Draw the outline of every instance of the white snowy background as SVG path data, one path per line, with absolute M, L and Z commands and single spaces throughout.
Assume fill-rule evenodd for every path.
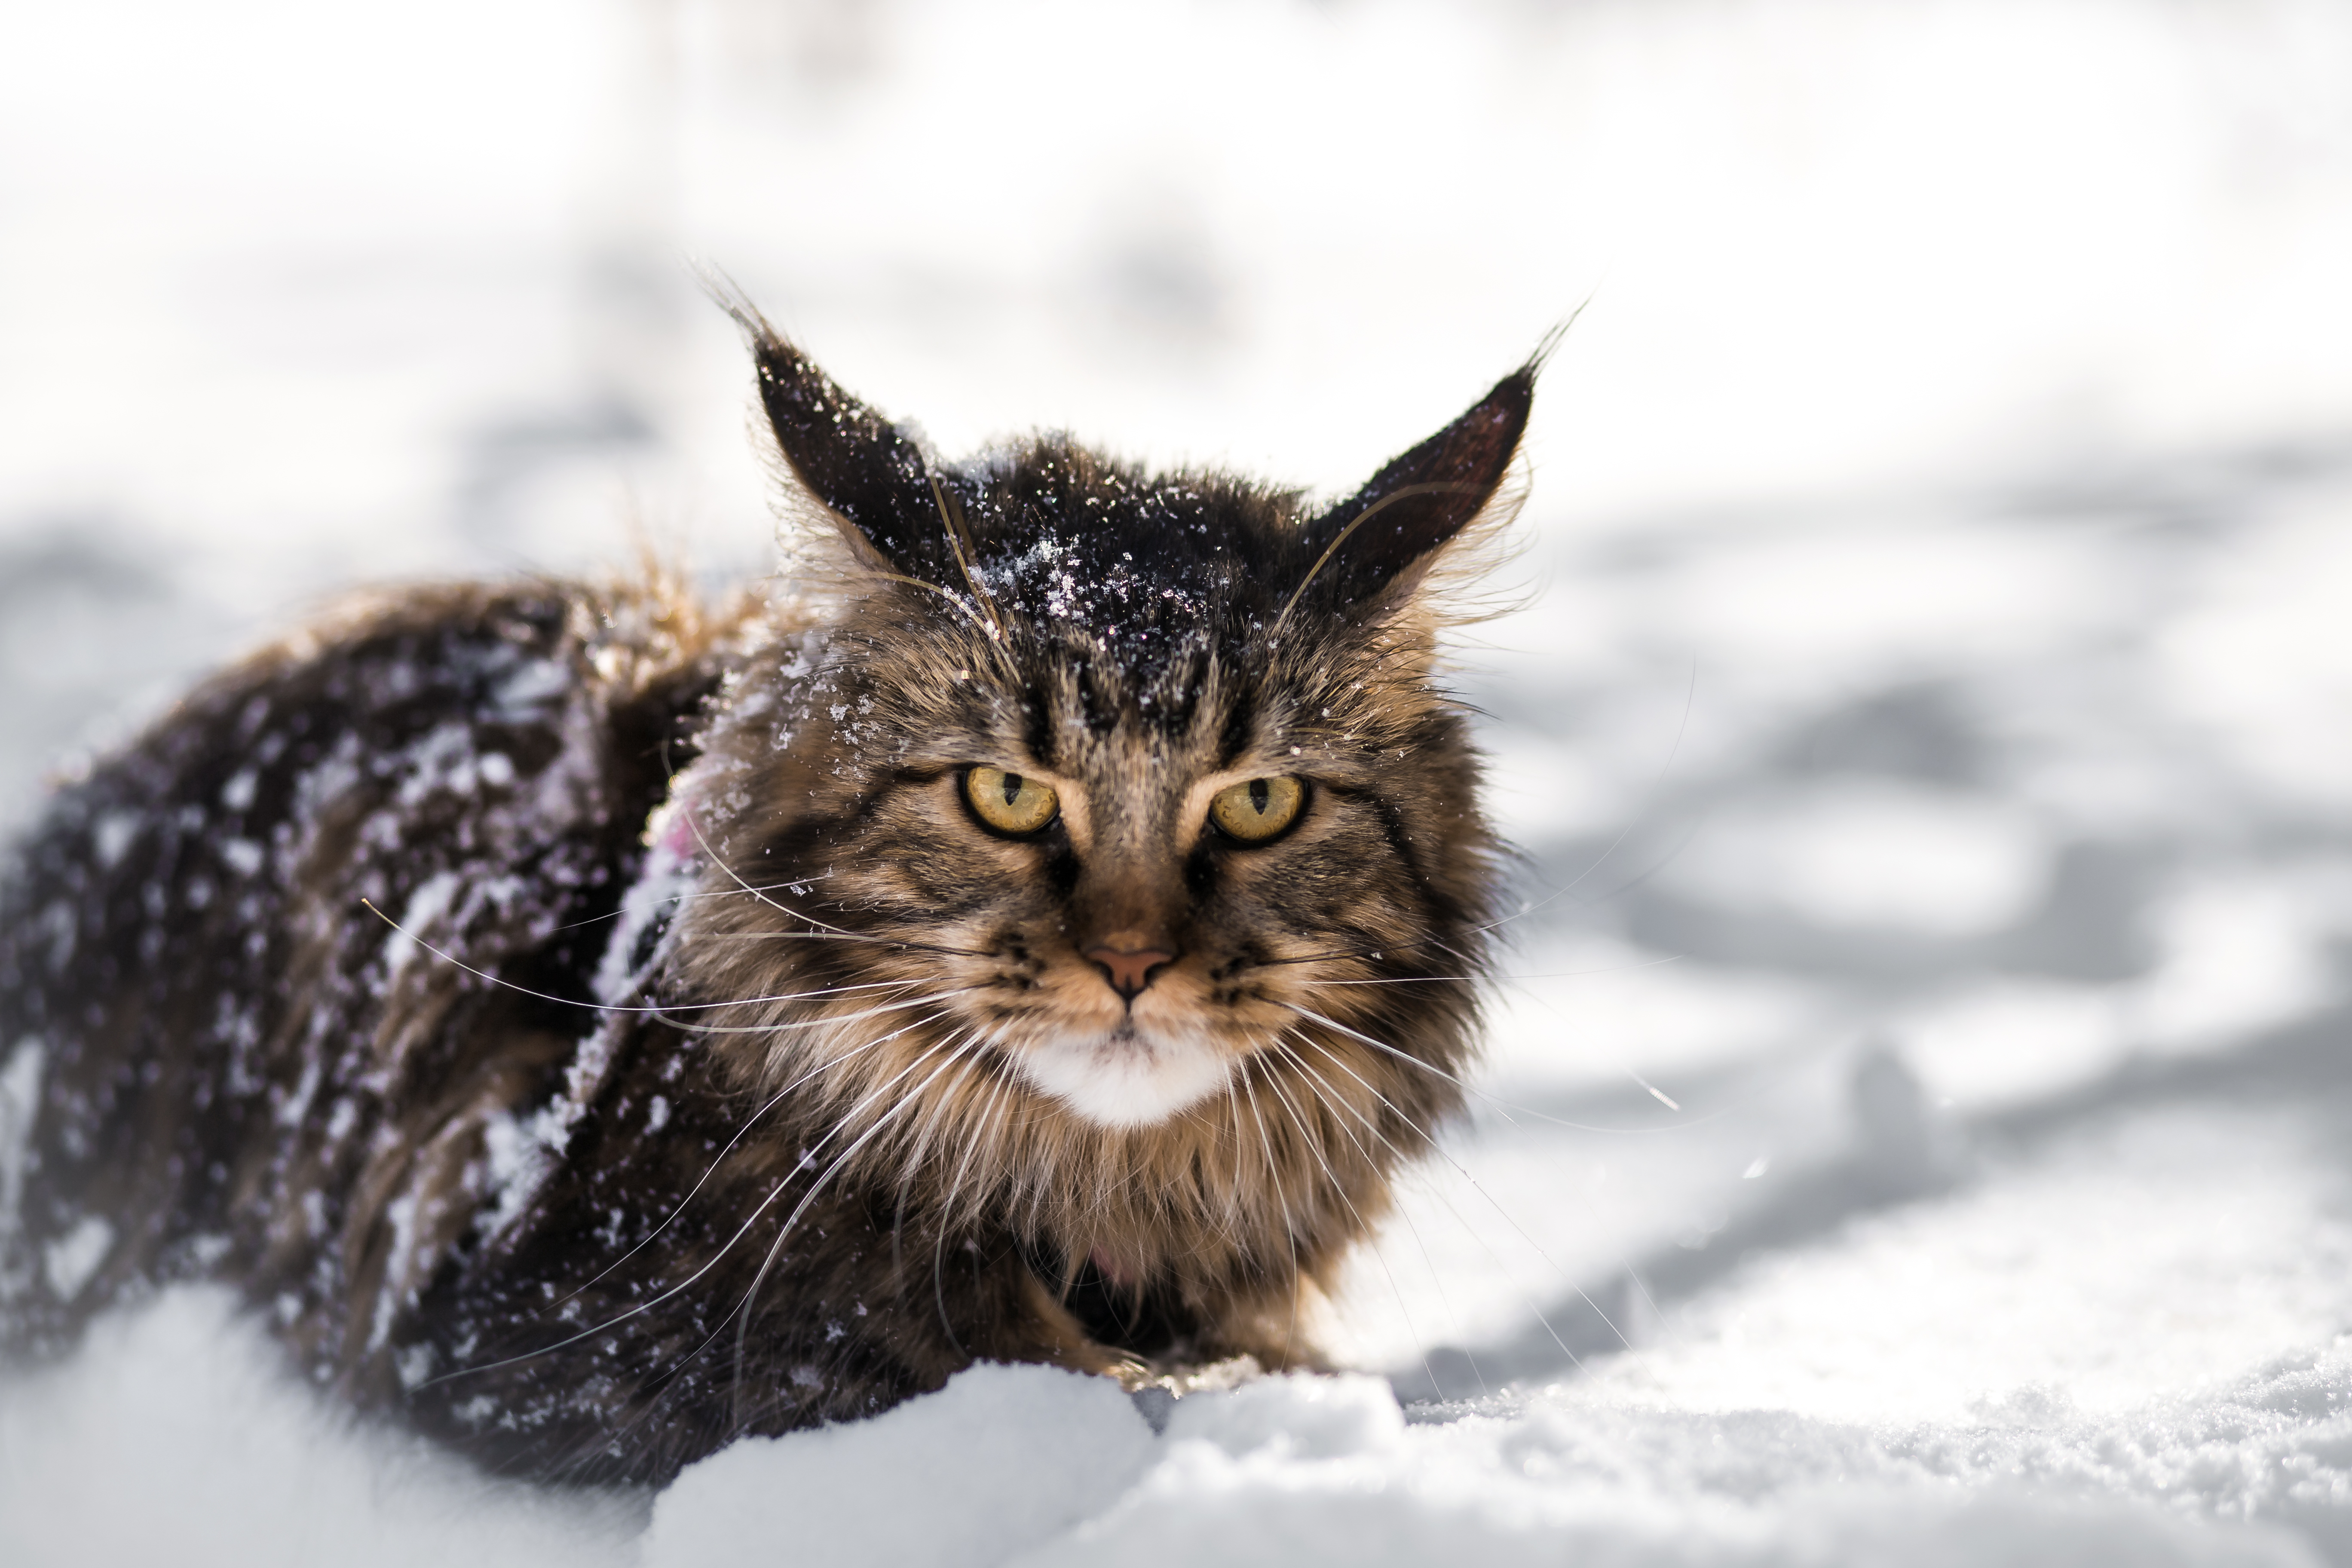
M 657 1496 L 534 1493 L 343 1418 L 290 1383 L 221 1295 L 192 1290 L 107 1323 L 68 1366 L 0 1377 L 0 1561 L 7 1563 L 2352 1563 L 2352 5 L 2338 0 L 1145 0 L 1134 5 L 825 0 L 416 0 L 405 5 L 10 0 L 0 11 L 0 823 L 27 821 L 47 769 L 127 735 L 193 675 L 356 581 L 615 564 L 648 540 L 718 578 L 763 570 L 768 532 L 740 350 L 688 269 L 722 267 L 852 387 L 952 450 L 1045 424 L 1152 459 L 1210 461 L 1341 490 L 1458 411 L 1580 305 L 1538 403 L 1516 612 L 1464 647 L 1504 822 L 1527 856 L 1482 1100 L 1354 1276 L 1335 1334 L 1361 1377 L 1272 1381 L 1180 1404 L 1158 1434 L 1115 1388 L 1038 1369 L 983 1369 L 870 1424 L 733 1447 Z

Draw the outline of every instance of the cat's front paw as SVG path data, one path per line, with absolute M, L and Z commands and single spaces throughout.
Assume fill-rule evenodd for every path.
M 1131 1393 L 1148 1388 L 1163 1390 L 1176 1399 L 1196 1393 L 1225 1391 L 1265 1374 L 1265 1367 L 1255 1355 L 1245 1352 L 1206 1363 L 1146 1368 L 1140 1381 L 1127 1384 Z

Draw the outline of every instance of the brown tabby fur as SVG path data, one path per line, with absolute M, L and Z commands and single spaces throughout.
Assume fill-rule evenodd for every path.
M 1527 416 L 1533 363 L 1335 508 L 1211 474 L 1149 475 L 1052 437 L 951 468 L 848 398 L 752 313 L 741 311 L 803 526 L 786 594 L 714 611 L 667 583 L 425 588 L 357 605 L 211 681 L 128 750 L 59 794 L 0 889 L 0 1309 L 20 1355 L 60 1351 L 93 1312 L 174 1279 L 229 1279 L 316 1378 L 503 1468 L 548 1478 L 660 1480 L 732 1437 L 877 1411 L 982 1358 L 1049 1362 L 1144 1383 L 1230 1357 L 1309 1366 L 1315 1293 L 1386 1208 L 1391 1177 L 1460 1101 L 1496 869 L 1460 712 L 1437 686 L 1433 570 L 1494 503 Z M 1244 845 L 1202 820 L 1217 787 L 1278 773 L 1307 780 L 1307 805 L 1286 835 Z M 975 763 L 1054 781 L 1062 815 L 1030 838 L 990 832 L 961 794 Z M 1041 1086 L 1040 1052 L 1101 1037 L 1071 1070 L 1147 1086 L 1107 1112 Z M 1130 1003 L 1086 949 L 1174 953 Z M 1181 1059 L 1207 1088 L 1168 1100 L 1150 1072 Z

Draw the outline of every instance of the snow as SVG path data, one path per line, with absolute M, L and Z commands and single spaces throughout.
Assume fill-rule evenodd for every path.
M 0 1405 L 0 1449 L 8 1475 L 0 1507 L 0 1558 L 13 1564 L 302 1564 L 322 1561 L 392 1566 L 426 1562 L 620 1565 L 631 1561 L 630 1537 L 644 1526 L 643 1500 L 619 1496 L 546 1495 L 517 1484 L 488 1481 L 447 1458 L 351 1425 L 314 1394 L 284 1380 L 274 1348 L 254 1327 L 235 1323 L 226 1293 L 192 1289 L 134 1317 L 102 1324 L 78 1367 L 15 1378 Z
M 1549 1386 L 1440 1420 L 1409 1419 L 1384 1382 L 1366 1376 L 1271 1378 L 1178 1402 L 1160 1434 L 1115 1386 L 1048 1368 L 976 1367 L 929 1396 L 863 1424 L 740 1443 L 689 1469 L 661 1495 L 543 1493 L 481 1478 L 442 1455 L 340 1423 L 321 1404 L 272 1376 L 270 1349 L 215 1294 L 193 1290 L 148 1313 L 103 1326 L 85 1369 L 18 1381 L 0 1415 L 12 1476 L 0 1539 L 11 1563 L 632 1563 L 653 1568 L 729 1561 L 941 1563 L 1426 1562 L 1792 1564 L 1885 1562 L 2069 1563 L 2305 1564 L 2343 1545 L 2343 1510 L 2352 1485 L 2352 1338 L 2331 1337 L 2196 1395 L 2086 1410 L 2056 1385 L 2026 1382 L 1937 1421 L 1736 1402 L 1758 1391 L 1716 1365 L 1662 1366 L 1643 1388 Z M 1737 1392 L 1731 1404 L 1671 1397 L 1684 1377 Z M 1998 1245 L 2013 1215 L 1994 1212 L 1963 1245 Z M 1781 1345 L 1749 1341 L 1745 1363 Z
M 867 1424 L 735 1445 L 658 1493 L 543 1494 L 343 1416 L 214 1290 L 175 1291 L 110 1320 L 65 1364 L 0 1373 L 0 1563 L 688 1563 L 701 1561 L 1772 1563 L 2352 1563 L 2352 10 L 2331 0 L 1515 5 L 1021 5 L 442 4 L 335 17 L 253 0 L 205 10 L 115 0 L 26 15 L 1 64 L 0 823 L 26 820 L 40 777 L 143 722 L 188 680 L 338 588 L 374 579 L 610 564 L 649 540 L 725 581 L 768 569 L 741 352 L 677 258 L 722 265 L 845 382 L 957 450 L 1027 424 L 1342 489 L 1455 413 L 1589 296 L 1542 384 L 1516 612 L 1465 637 L 1499 817 L 1527 855 L 1480 1096 L 1334 1305 L 1347 1377 L 1270 1379 L 1144 1409 L 1108 1385 L 1039 1368 L 985 1368 Z M 15 1182 L 16 1120 L 44 1047 L 0 1040 L 0 1181 Z M 503 1129 L 492 1179 L 526 1193 L 560 1127 Z M 630 906 L 637 962 L 677 885 L 670 862 Z M 509 759 L 451 754 L 448 778 L 504 790 Z M 553 677 L 521 665 L 505 699 L 541 704 Z
M 645 1568 L 685 1568 L 733 1557 L 754 1542 L 789 1542 L 791 1554 L 816 1561 L 887 1562 L 915 1568 L 1004 1561 L 1057 1537 L 1117 1503 L 1160 1457 L 1151 1428 L 1129 1397 L 1107 1381 L 1052 1369 L 982 1366 L 961 1374 L 938 1394 L 860 1424 L 738 1444 L 686 1471 L 656 1501 L 643 1544 Z M 933 1502 L 943 1489 L 957 1500 L 945 1509 Z
M 98 1216 L 87 1216 L 65 1236 L 44 1250 L 43 1268 L 52 1289 L 68 1300 L 90 1279 L 115 1241 L 112 1225 Z

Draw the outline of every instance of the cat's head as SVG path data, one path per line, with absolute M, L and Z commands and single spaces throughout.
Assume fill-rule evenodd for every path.
M 749 317 L 762 398 L 784 465 L 847 557 L 821 622 L 754 659 L 736 677 L 697 789 L 715 868 L 677 942 L 699 993 L 744 998 L 764 1084 L 807 1079 L 903 1160 L 936 1144 L 951 1164 L 983 1125 L 1046 1151 L 1091 1147 L 1174 1172 L 1265 1163 L 1379 1170 L 1456 1101 L 1497 872 L 1460 708 L 1434 683 L 1431 572 L 1494 511 L 1530 406 L 1532 363 L 1336 506 L 1307 510 L 1294 494 L 1211 474 L 1151 475 L 1054 437 L 951 466 L 840 391 L 796 347 Z

